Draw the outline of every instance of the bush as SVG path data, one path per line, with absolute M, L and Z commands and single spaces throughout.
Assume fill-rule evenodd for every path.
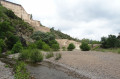
M 46 55 L 46 57 L 47 59 L 53 57 L 54 56 L 53 52 L 48 52 Z
M 37 49 L 24 49 L 26 50 L 22 50 L 19 56 L 19 59 L 25 60 L 29 60 L 29 61 L 34 63 L 39 62 L 41 62 L 43 59 L 43 54 Z
M 70 43 L 67 49 L 69 50 L 67 51 L 73 51 L 71 50 L 75 49 L 75 45 L 72 43 Z
M 22 59 L 23 60 L 27 60 L 28 59 L 29 60 L 31 53 L 31 49 L 25 49 L 21 51 L 19 57 L 20 61 Z
M 15 79 L 29 79 L 30 77 L 30 75 L 27 71 L 26 67 L 24 66 L 26 66 L 24 62 L 17 61 L 17 64 L 16 62 L 14 69 L 15 67 L 15 76 L 14 74 Z
M 60 49 L 59 44 L 53 44 L 51 48 L 55 51 L 58 51 Z
M 42 47 L 43 50 L 46 51 L 50 51 L 50 46 L 46 44 L 45 43 Z
M 59 60 L 62 56 L 60 53 L 56 53 L 56 55 L 55 60 Z
M 37 47 L 38 46 L 34 43 L 29 43 L 28 48 L 29 49 L 36 49 Z
M 13 53 L 11 51 L 7 51 L 6 54 L 9 55 Z
M 82 50 L 83 51 L 89 51 L 90 49 L 89 45 L 87 43 L 83 42 L 80 46 L 80 47 Z
M 17 19 L 17 17 L 14 13 L 13 11 L 9 10 L 8 10 L 5 12 L 7 16 L 13 19 Z
M 30 59 L 33 63 L 40 62 L 43 60 L 43 54 L 37 49 L 33 49 L 30 56 Z
M 42 48 L 45 43 L 46 42 L 44 42 L 41 40 L 37 41 L 36 44 L 38 49 L 42 49 Z
M 2 53 L 4 48 L 5 48 L 6 45 L 5 44 L 4 40 L 0 39 L 0 53 Z
M 15 43 L 16 45 L 16 42 L 20 40 L 19 39 L 17 36 L 13 35 L 12 34 L 9 38 L 8 36 L 8 40 L 6 41 L 6 45 L 9 47 L 7 48 L 11 50 L 13 47 Z
M 12 49 L 12 53 L 14 54 L 15 53 L 19 53 L 23 48 L 21 42 L 17 42 L 16 45 L 15 43 Z
M 62 51 L 66 51 L 66 47 L 62 47 Z
M 37 40 L 41 40 L 48 44 L 50 42 L 48 41 L 55 40 L 55 36 L 51 33 L 46 33 L 39 31 L 36 32 L 35 31 L 31 37 L 32 39 Z

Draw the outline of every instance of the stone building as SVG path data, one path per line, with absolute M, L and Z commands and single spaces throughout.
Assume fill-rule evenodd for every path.
M 23 7 L 19 4 L 18 4 L 4 0 L 0 0 L 0 2 L 2 5 L 3 6 L 7 8 L 8 9 L 12 10 L 15 14 L 16 15 L 20 18 L 21 18 L 26 22 L 27 22 L 31 25 L 37 30 L 39 30 L 45 32 L 49 32 L 50 30 L 50 29 L 46 27 L 41 25 L 40 21 L 34 20 L 31 18 L 31 14 L 28 14 Z

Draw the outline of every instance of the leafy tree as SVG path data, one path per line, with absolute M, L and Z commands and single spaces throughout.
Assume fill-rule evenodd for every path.
M 75 45 L 72 43 L 70 43 L 67 49 L 70 51 L 73 51 L 71 50 L 75 49 Z
M 19 53 L 23 48 L 21 42 L 17 42 L 16 45 L 15 43 L 12 49 L 12 53 Z
M 41 40 L 48 44 L 50 42 L 48 41 L 55 40 L 55 36 L 51 33 L 46 33 L 39 31 L 36 32 L 35 31 L 31 37 L 32 39 L 37 40 Z
M 6 38 L 9 37 L 11 34 L 12 36 L 12 34 L 15 30 L 11 25 L 10 27 L 10 23 L 6 21 L 2 22 L 0 22 L 0 38 L 5 39 L 6 36 Z
M 120 47 L 120 40 L 114 35 L 109 35 L 107 39 L 107 37 L 102 37 L 101 40 L 101 47 L 104 48 L 111 48 Z
M 90 49 L 89 45 L 87 44 L 89 43 L 83 42 L 82 43 L 80 46 L 80 47 L 82 50 L 83 51 L 89 51 Z

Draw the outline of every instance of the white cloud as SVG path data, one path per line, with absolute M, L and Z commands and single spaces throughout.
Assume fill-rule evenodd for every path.
M 50 27 L 55 27 L 56 29 L 60 29 L 61 31 L 70 35 L 74 37 L 81 38 L 79 39 L 86 38 L 98 40 L 103 36 L 107 36 L 109 34 L 113 34 L 117 35 L 120 30 L 120 1 L 118 0 L 9 0 L 20 4 L 24 7 L 27 12 L 33 14 L 34 19 L 40 20 L 43 25 Z

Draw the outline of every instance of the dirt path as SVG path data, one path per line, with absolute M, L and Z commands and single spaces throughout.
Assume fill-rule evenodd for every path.
M 12 73 L 12 69 L 7 67 L 7 64 L 5 68 L 5 64 L 0 61 L 0 79 L 14 79 L 14 77 Z
M 75 68 L 77 69 L 75 70 L 79 70 L 79 73 L 86 76 L 91 78 L 94 79 L 120 79 L 120 54 L 111 53 L 109 52 L 107 53 L 91 51 L 87 52 L 80 51 L 76 50 L 77 51 L 68 52 L 70 51 L 63 51 L 65 52 L 61 51 L 60 53 L 62 53 L 62 60 L 61 58 L 58 62 L 69 66 Z M 53 59 L 50 60 L 54 61 Z

